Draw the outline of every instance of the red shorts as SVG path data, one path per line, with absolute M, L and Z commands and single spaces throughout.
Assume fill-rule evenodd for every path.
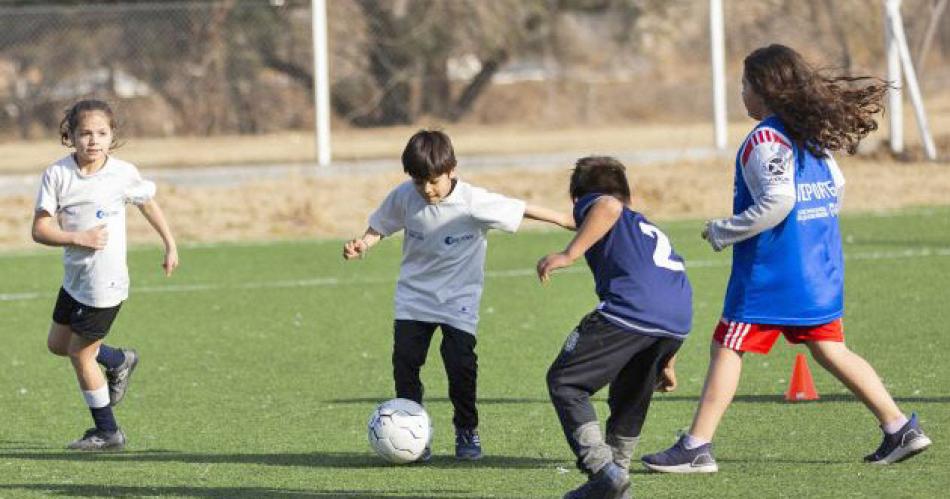
M 765 354 L 769 352 L 780 334 L 784 335 L 787 341 L 794 344 L 812 341 L 823 341 L 844 342 L 842 320 L 838 319 L 825 324 L 810 326 L 794 326 L 763 324 L 755 324 L 734 322 L 721 319 L 715 330 L 713 339 L 727 348 L 741 352 L 751 352 Z

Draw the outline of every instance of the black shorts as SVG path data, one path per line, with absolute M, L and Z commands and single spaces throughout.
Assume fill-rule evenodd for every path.
M 90 340 L 101 340 L 107 335 L 120 309 L 122 304 L 106 308 L 98 308 L 85 305 L 77 301 L 61 287 L 54 309 L 52 319 L 55 323 L 69 326 L 77 335 Z

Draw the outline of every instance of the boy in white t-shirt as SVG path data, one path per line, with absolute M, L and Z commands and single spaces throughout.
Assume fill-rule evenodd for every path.
M 443 337 L 440 349 L 449 380 L 449 395 L 454 407 L 453 423 L 456 430 L 456 458 L 466 460 L 482 458 L 476 401 L 477 357 L 475 351 L 479 306 L 483 287 L 488 230 L 493 228 L 515 233 L 524 217 L 549 222 L 573 230 L 574 222 L 570 215 L 538 207 L 473 186 L 456 177 L 456 160 L 450 139 L 444 132 L 423 130 L 411 137 L 402 155 L 403 169 L 412 179 L 397 186 L 370 217 L 369 226 L 361 237 L 345 243 L 342 256 L 347 260 L 359 257 L 383 238 L 401 230 L 405 232 L 400 275 L 396 286 L 393 364 L 396 396 L 422 403 L 423 389 L 419 373 L 425 361 L 432 336 L 438 326 Z M 428 448 L 421 460 L 427 460 L 430 455 Z
M 77 103 L 68 110 L 60 126 L 62 144 L 74 149 L 74 153 L 62 158 L 46 169 L 37 198 L 32 227 L 33 240 L 41 244 L 64 247 L 64 280 L 58 295 L 48 336 L 48 348 L 53 354 L 70 358 L 86 402 L 96 425 L 67 447 L 76 450 L 121 450 L 125 445 L 125 435 L 116 423 L 112 409 L 124 396 L 131 375 L 138 362 L 136 351 L 110 347 L 103 342 L 124 300 L 128 297 L 129 281 L 126 259 L 125 204 L 135 204 L 163 239 L 165 246 L 164 268 L 167 276 L 179 265 L 176 244 L 160 208 L 154 200 L 155 184 L 142 179 L 136 167 L 109 154 L 115 143 L 115 121 L 113 112 L 107 103 L 97 100 L 85 100 Z M 104 377 L 98 363 L 107 369 Z

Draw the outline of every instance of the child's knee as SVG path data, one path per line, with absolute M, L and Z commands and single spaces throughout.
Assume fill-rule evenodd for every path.
M 833 342 L 814 341 L 806 343 L 814 359 L 820 364 L 825 367 L 833 364 L 844 355 L 851 352 L 843 343 Z
M 60 342 L 49 340 L 47 343 L 47 347 L 50 353 L 54 355 L 63 357 L 68 355 L 68 348 Z

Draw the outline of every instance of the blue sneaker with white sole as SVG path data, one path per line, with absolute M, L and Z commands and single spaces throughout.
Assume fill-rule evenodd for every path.
M 869 463 L 883 465 L 896 463 L 909 458 L 927 449 L 933 443 L 923 432 L 919 425 L 917 414 L 913 413 L 909 421 L 898 431 L 892 434 L 885 434 L 882 442 L 877 450 L 872 454 L 865 456 L 864 460 Z
M 685 444 L 685 436 L 683 436 L 670 448 L 662 452 L 643 456 L 641 460 L 644 466 L 651 471 L 667 473 L 714 473 L 718 471 L 718 467 L 712 453 L 712 444 L 708 443 L 693 449 L 686 449 Z
M 629 497 L 629 491 L 630 483 L 628 474 L 619 466 L 611 462 L 606 465 L 596 473 L 592 475 L 588 481 L 578 488 L 571 491 L 564 495 L 562 499 L 621 499 Z

